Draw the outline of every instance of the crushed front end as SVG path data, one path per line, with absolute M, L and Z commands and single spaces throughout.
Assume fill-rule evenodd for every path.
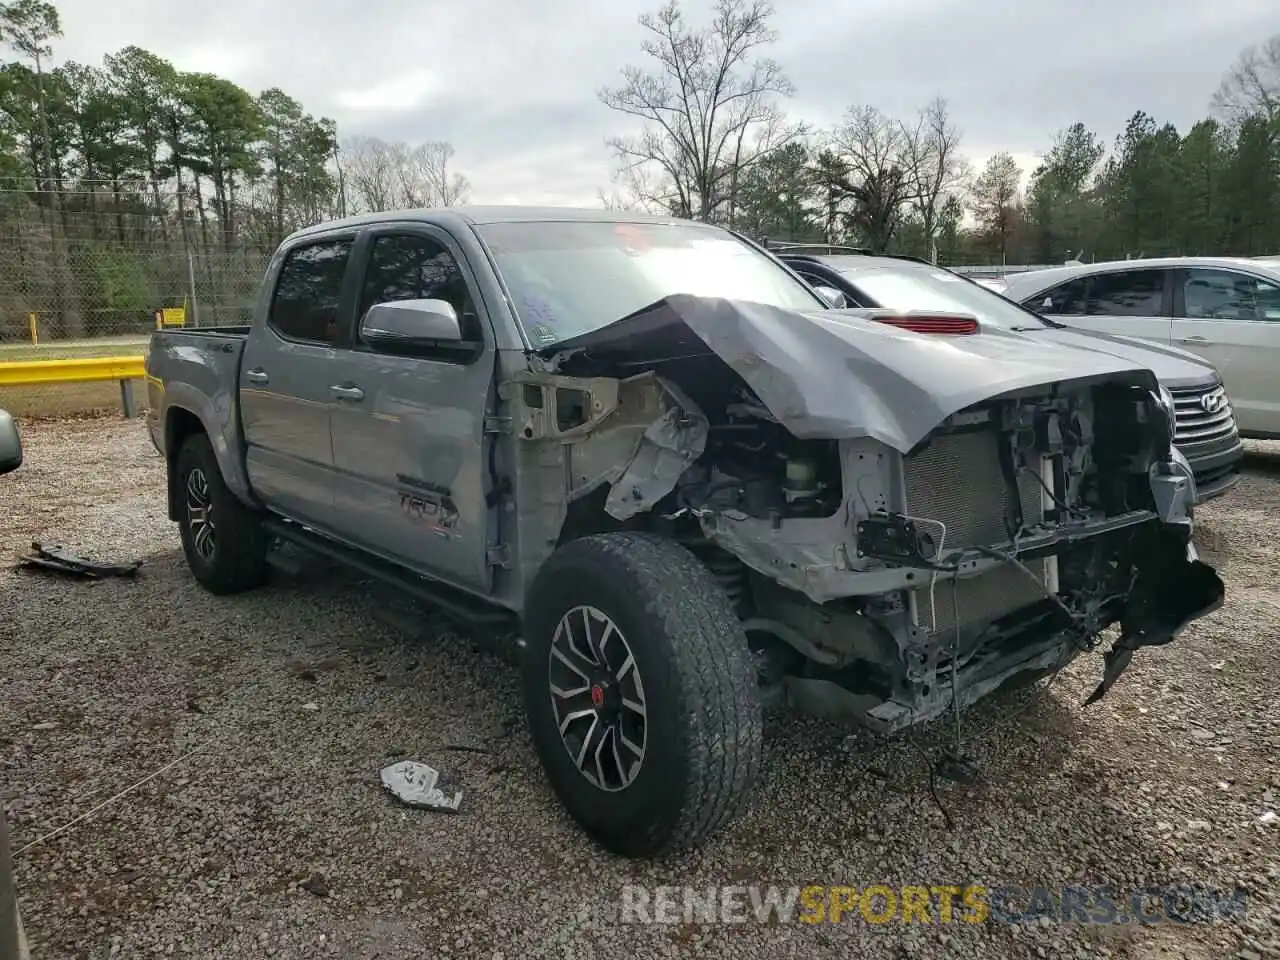
M 1194 484 L 1189 470 L 1170 449 L 1169 410 L 1159 394 L 1140 385 L 1106 381 L 1057 383 L 977 405 L 951 416 L 904 456 L 873 439 L 801 442 L 769 430 L 763 410 L 711 425 L 705 465 L 688 472 L 677 490 L 711 546 L 742 564 L 744 619 L 765 671 L 795 705 L 809 712 L 861 719 L 879 730 L 894 730 L 967 706 L 1007 683 L 1044 676 L 1099 644 L 1104 629 L 1121 624 L 1094 699 L 1111 685 L 1139 646 L 1167 643 L 1186 623 L 1221 604 L 1224 587 L 1214 571 L 1196 558 L 1190 543 Z
M 1118 365 L 1114 358 L 992 335 L 940 340 L 832 313 L 801 315 L 748 304 L 683 297 L 671 299 L 557 352 L 547 372 L 532 372 L 509 389 L 526 442 L 520 477 L 523 497 L 564 505 L 553 523 L 560 541 L 604 528 L 642 528 L 679 540 L 704 560 L 738 610 L 766 690 L 807 712 L 862 722 L 881 731 L 898 730 L 968 706 L 1002 686 L 1053 674 L 1078 654 L 1098 648 L 1107 629 L 1119 625 L 1093 700 L 1107 692 L 1139 647 L 1168 643 L 1185 624 L 1222 604 L 1223 581 L 1191 548 L 1193 473 L 1172 446 L 1173 405 L 1149 371 Z M 573 417 L 555 397 L 575 395 Z M 544 554 L 524 553 L 530 571 Z

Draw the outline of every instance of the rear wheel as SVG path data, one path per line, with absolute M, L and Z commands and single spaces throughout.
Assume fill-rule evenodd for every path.
M 709 570 L 682 546 L 659 538 L 630 533 L 612 533 L 576 540 L 558 550 L 544 565 L 531 588 L 525 612 L 524 691 L 532 738 L 553 787 L 570 814 L 601 844 L 623 855 L 645 857 L 696 845 L 738 815 L 760 775 L 762 760 L 762 716 L 754 664 L 737 617 Z
M 243 504 L 226 486 L 208 438 L 201 433 L 188 438 L 179 451 L 175 465 L 180 507 L 179 528 L 186 559 L 195 579 L 211 593 L 230 594 L 257 587 L 266 580 L 269 537 L 263 529 L 259 515 Z

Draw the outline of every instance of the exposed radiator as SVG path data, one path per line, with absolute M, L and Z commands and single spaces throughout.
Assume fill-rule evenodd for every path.
M 946 525 L 944 549 L 1002 544 L 1009 540 L 1004 519 L 1010 495 L 999 462 L 999 432 L 993 424 L 989 429 L 936 436 L 925 449 L 904 461 L 906 513 L 913 517 L 938 521 Z M 1045 598 L 1045 591 L 1013 565 L 1004 565 L 978 577 L 961 580 L 955 586 L 955 602 L 961 626 L 983 625 Z M 954 628 L 952 583 L 939 579 L 932 592 L 927 588 L 915 590 L 918 624 L 944 639 Z M 1043 518 L 1043 489 L 1035 478 L 1023 471 L 1017 483 L 1024 522 L 1029 525 Z M 1026 564 L 1043 584 L 1048 577 L 1046 559 Z
M 986 430 L 938 435 L 924 450 L 906 459 L 904 466 L 906 513 L 913 517 L 936 520 L 946 525 L 946 548 L 998 544 L 1008 540 L 1004 517 L 1009 500 L 1009 491 L 999 463 L 998 430 L 993 426 Z M 1017 480 L 1024 519 L 1029 524 L 1043 517 L 1042 489 L 1037 480 L 1024 471 Z

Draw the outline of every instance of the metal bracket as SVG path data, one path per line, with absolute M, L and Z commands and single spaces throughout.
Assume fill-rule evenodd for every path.
M 486 416 L 484 420 L 484 432 L 487 434 L 508 434 L 512 432 L 512 423 L 510 417 L 496 416 Z
M 486 561 L 487 565 L 504 569 L 510 568 L 510 554 L 508 546 L 504 544 L 489 547 L 486 552 Z

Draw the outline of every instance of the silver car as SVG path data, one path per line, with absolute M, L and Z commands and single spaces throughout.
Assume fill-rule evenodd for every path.
M 1008 276 L 1004 296 L 1073 327 L 1141 338 L 1191 351 L 1212 364 L 1222 377 L 1242 437 L 1280 438 L 1280 309 L 1280 263 L 1265 259 L 1181 257 L 1075 265 Z M 1206 407 L 1200 398 L 1187 398 L 1180 406 L 1180 430 L 1194 420 L 1196 431 L 1225 430 L 1227 409 Z

